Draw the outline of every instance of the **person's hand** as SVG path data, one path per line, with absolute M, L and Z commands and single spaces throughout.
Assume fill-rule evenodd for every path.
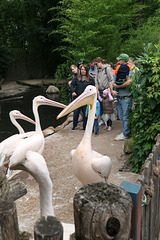
M 98 98 L 101 103 L 103 100 L 99 94 Z
M 93 75 L 97 74 L 93 72 L 92 75 Z
M 112 94 L 115 98 L 116 97 L 118 96 L 118 92 L 114 90 L 113 89 Z
M 78 95 L 74 92 L 73 91 L 72 96 L 76 96 Z

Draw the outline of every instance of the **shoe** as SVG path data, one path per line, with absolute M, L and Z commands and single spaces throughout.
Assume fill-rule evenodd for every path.
M 110 125 L 107 130 L 110 131 L 112 130 L 112 127 Z
M 128 139 L 127 138 L 127 137 L 122 134 L 124 133 L 118 135 L 113 139 L 117 141 Z
M 98 136 L 98 132 L 97 133 L 96 131 L 95 136 Z
M 76 131 L 76 129 L 74 128 L 72 128 L 72 131 Z
M 100 126 L 104 124 L 104 121 L 102 119 L 99 123 L 99 127 Z

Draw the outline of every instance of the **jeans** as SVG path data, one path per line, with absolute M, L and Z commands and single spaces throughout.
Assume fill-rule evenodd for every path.
M 85 115 L 86 108 L 86 104 L 85 106 L 83 106 L 75 110 L 74 109 L 73 120 L 73 128 L 76 128 L 78 123 L 78 120 L 80 112 L 82 109 L 83 121 L 83 130 L 85 130 L 86 126 L 87 119 Z
M 93 133 L 94 131 L 95 128 L 95 133 L 99 133 L 99 128 L 98 119 L 99 118 L 95 119 L 94 120 Z
M 123 130 L 123 135 L 126 136 L 127 136 L 128 133 L 130 129 L 128 125 L 129 125 L 129 115 L 131 111 L 132 102 L 132 98 L 119 99 L 118 97 L 117 109 L 118 111 L 118 115 L 120 120 L 122 124 Z
M 113 127 L 112 126 L 112 120 L 110 118 L 107 122 L 107 126 Z

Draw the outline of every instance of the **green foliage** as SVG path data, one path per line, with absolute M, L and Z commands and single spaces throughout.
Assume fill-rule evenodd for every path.
M 134 94 L 134 99 L 136 106 L 132 112 L 130 116 L 130 120 L 132 132 L 132 137 L 134 142 L 133 147 L 133 153 L 131 157 L 131 161 L 134 166 L 133 171 L 138 172 L 151 151 L 155 142 L 155 138 L 160 131 L 160 80 L 160 46 L 156 45 L 148 44 L 144 49 L 144 53 L 137 60 L 140 65 L 140 70 L 139 77 L 135 77 L 134 81 L 132 83 L 132 90 Z
M 143 43 L 147 43 L 150 40 L 155 43 L 159 37 L 160 27 L 158 23 L 159 17 L 159 1 L 155 0 L 154 4 L 149 1 L 126 0 L 122 1 L 115 0 L 111 1 L 107 0 L 102 1 L 98 0 L 98 1 L 89 0 L 85 1 L 75 0 L 61 0 L 59 6 L 51 9 L 54 15 L 52 21 L 58 22 L 59 24 L 57 29 L 53 29 L 52 34 L 55 35 L 59 34 L 61 37 L 61 42 L 58 48 L 62 56 L 66 59 L 72 59 L 76 64 L 79 60 L 88 61 L 98 56 L 105 58 L 108 62 L 111 61 L 115 62 L 116 57 L 121 52 L 125 52 L 133 56 L 141 53 L 143 49 Z M 56 10 L 57 14 L 54 14 Z
M 56 23 L 50 22 L 51 18 L 51 12 L 47 10 L 53 6 L 56 6 L 59 0 L 52 1 L 48 0 L 10 0 L 12 1 L 5 0 L 1 0 L 0 3 L 1 14 L 0 15 L 0 47 L 4 47 L 10 53 L 10 57 L 12 57 L 12 61 L 18 60 L 22 57 L 26 60 L 26 64 L 30 65 L 30 60 L 39 58 L 45 63 L 49 71 L 54 73 L 57 66 L 61 61 L 60 57 L 58 53 L 54 53 L 51 51 L 59 45 L 59 41 L 58 37 L 53 38 L 53 36 L 49 35 L 52 29 L 56 27 Z

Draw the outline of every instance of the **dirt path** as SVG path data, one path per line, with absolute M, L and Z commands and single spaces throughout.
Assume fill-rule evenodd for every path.
M 75 148 L 76 148 L 83 136 L 82 125 L 80 123 L 76 132 L 71 131 L 72 123 L 71 123 L 65 127 L 65 128 L 54 134 L 46 138 L 45 149 L 43 155 L 47 163 L 50 174 L 53 184 L 53 203 L 56 217 L 58 217 L 61 222 L 70 223 L 74 223 L 73 216 L 73 211 L 72 202 L 70 201 L 77 189 L 81 187 L 80 183 L 72 173 L 72 169 L 70 155 L 70 151 Z M 117 185 L 120 185 L 123 180 L 128 180 L 134 182 L 136 182 L 139 176 L 130 172 L 120 172 L 119 170 L 123 165 L 123 161 L 121 157 L 120 157 L 123 151 L 123 141 L 114 141 L 114 137 L 118 134 L 121 133 L 122 129 L 120 121 L 116 120 L 113 124 L 113 130 L 111 131 L 103 130 L 103 126 L 100 127 L 100 133 L 96 138 L 93 134 L 92 139 L 92 148 L 96 151 L 103 154 L 108 155 L 112 160 L 113 165 L 111 173 L 108 181 Z M 25 182 L 28 190 L 28 193 L 23 197 L 17 201 L 17 207 L 20 229 L 22 231 L 27 231 L 33 234 L 33 228 L 34 224 L 40 215 L 39 206 L 39 193 L 38 186 L 35 180 L 26 180 L 26 174 L 22 173 L 19 177 Z

